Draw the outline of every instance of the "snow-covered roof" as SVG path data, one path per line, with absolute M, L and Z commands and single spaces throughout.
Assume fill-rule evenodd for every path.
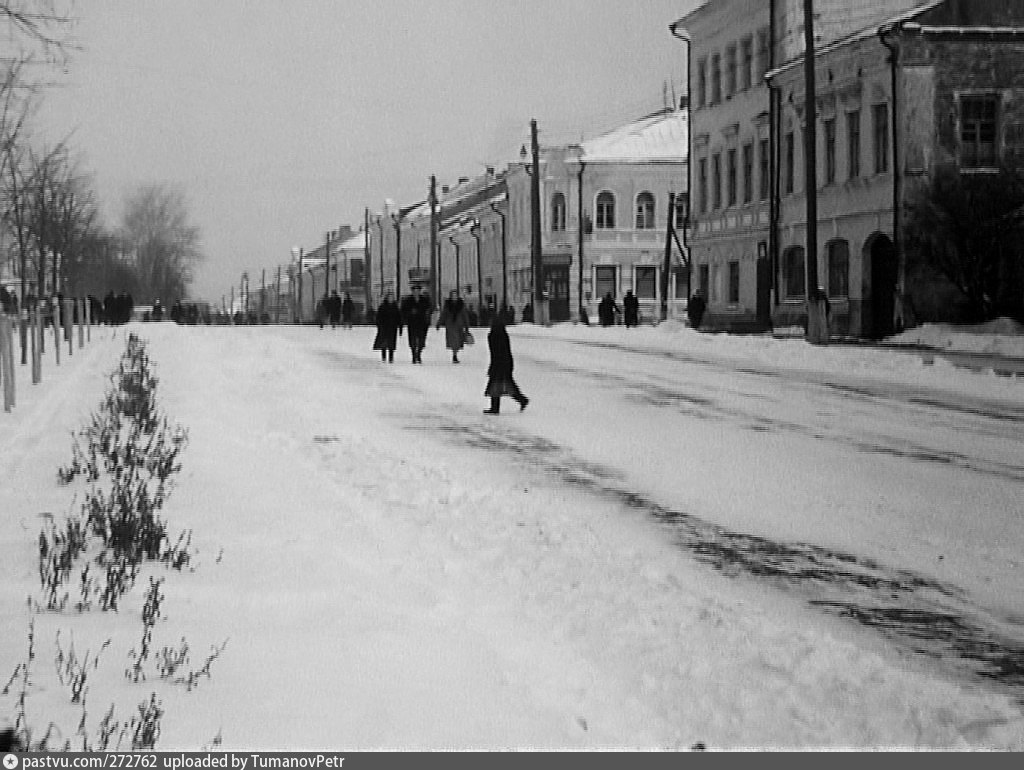
M 622 126 L 582 143 L 582 158 L 587 162 L 685 162 L 687 158 L 687 114 L 685 110 L 668 110 L 645 117 Z

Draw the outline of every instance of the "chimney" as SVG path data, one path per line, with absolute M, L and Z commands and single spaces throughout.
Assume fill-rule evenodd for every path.
M 469 182 L 469 178 L 468 176 L 458 177 L 458 184 L 464 184 Z
M 450 189 L 448 185 L 443 185 L 442 188 L 442 194 L 446 194 L 449 193 L 449 189 Z
M 489 176 L 493 177 L 495 173 L 495 167 L 493 166 L 487 166 L 486 169 L 486 174 Z

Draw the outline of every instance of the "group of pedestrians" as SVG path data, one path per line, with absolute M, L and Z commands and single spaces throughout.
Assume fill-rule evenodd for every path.
M 376 312 L 376 334 L 373 345 L 374 350 L 380 351 L 382 362 L 393 363 L 398 337 L 406 330 L 413 364 L 421 364 L 432 315 L 432 302 L 419 283 L 411 286 L 411 293 L 398 303 L 391 292 L 386 293 Z M 529 400 L 520 390 L 513 377 L 514 366 L 504 313 L 493 313 L 488 338 L 490 357 L 487 383 L 484 394 L 490 401 L 490 407 L 484 410 L 484 414 L 499 414 L 501 396 L 508 395 L 520 405 L 520 410 L 525 409 Z M 444 328 L 446 348 L 451 351 L 452 363 L 459 364 L 459 353 L 466 345 L 474 342 L 470 327 L 470 313 L 457 291 L 453 290 L 442 305 L 435 329 Z
M 343 300 L 339 295 L 337 290 L 333 290 L 330 296 L 326 296 L 320 301 L 317 311 L 320 329 L 324 327 L 326 320 L 330 323 L 332 330 L 340 324 L 349 329 L 352 327 L 355 306 L 350 294 L 346 293 Z

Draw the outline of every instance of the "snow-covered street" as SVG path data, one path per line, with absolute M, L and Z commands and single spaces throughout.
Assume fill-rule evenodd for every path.
M 371 350 L 372 330 L 304 327 L 181 327 L 164 322 L 93 331 L 93 341 L 34 387 L 22 386 L 16 411 L 0 417 L 0 686 L 24 657 L 31 618 L 38 661 L 27 710 L 36 723 L 73 734 L 83 710 L 72 708 L 51 667 L 56 632 L 95 653 L 110 638 L 91 682 L 87 731 L 114 702 L 124 714 L 155 690 L 164 704 L 160 749 L 199 749 L 218 736 L 224 749 L 547 748 L 927 747 L 1024 749 L 1024 379 L 967 372 L 898 351 L 810 346 L 801 340 L 700 334 L 673 323 L 639 329 L 521 325 L 510 329 L 518 382 L 532 401 L 524 412 L 507 399 L 499 416 L 485 415 L 486 329 L 454 366 L 432 330 L 422 366 L 413 366 L 402 338 L 393 365 Z M 165 616 L 154 631 L 159 645 L 186 638 L 198 656 L 227 640 L 206 681 L 190 692 L 159 680 L 131 684 L 122 674 L 138 634 L 144 576 L 120 613 L 32 613 L 24 598 L 39 595 L 37 540 L 45 512 L 58 519 L 76 510 L 75 489 L 57 484 L 56 470 L 71 458 L 71 436 L 96 408 L 131 331 L 144 340 L 157 372 L 159 406 L 190 434 L 164 515 L 173 531 L 193 530 L 194 571 L 167 574 Z M 10 694 L 0 700 L 0 719 L 14 712 Z

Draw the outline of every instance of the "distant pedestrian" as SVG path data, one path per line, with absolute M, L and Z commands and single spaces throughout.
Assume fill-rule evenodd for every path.
M 637 326 L 639 319 L 639 303 L 638 299 L 634 294 L 632 290 L 628 290 L 625 295 L 623 301 L 623 308 L 624 324 L 627 328 Z
M 464 302 L 459 296 L 457 290 L 452 290 L 442 309 L 436 328 L 440 329 L 444 325 L 446 336 L 446 347 L 452 351 L 452 364 L 459 364 L 458 353 L 465 346 L 469 330 L 468 317 Z
M 355 308 L 354 303 L 349 293 L 346 292 L 345 296 L 341 303 L 341 317 L 344 328 L 348 329 L 352 328 L 354 312 Z
M 337 327 L 341 320 L 342 308 L 342 301 L 338 294 L 337 290 L 333 290 L 328 300 L 327 310 L 332 330 Z
M 699 329 L 706 310 L 706 301 L 699 289 L 694 292 L 687 305 L 687 314 L 690 326 L 695 329 Z
M 398 305 L 393 299 L 391 292 L 387 292 L 376 313 L 376 324 L 377 332 L 372 349 L 381 351 L 381 360 L 392 363 L 398 336 L 401 332 L 403 327 L 402 318 Z
M 424 348 L 430 323 L 430 317 L 432 308 L 430 298 L 422 292 L 420 284 L 413 284 L 411 288 L 411 294 L 403 298 L 401 307 L 402 317 L 407 330 L 409 345 L 413 364 L 422 364 L 422 352 Z
M 484 410 L 484 414 L 500 414 L 500 398 L 505 395 L 511 396 L 520 406 L 520 411 L 524 410 L 530 400 L 522 393 L 513 377 L 514 362 L 511 350 L 510 341 L 503 317 L 499 314 L 494 316 L 488 336 L 488 344 L 490 355 L 490 361 L 488 371 L 488 380 L 484 395 L 490 399 L 490 408 Z
M 611 292 L 607 292 L 599 304 L 598 309 L 598 314 L 600 325 L 606 327 L 614 325 L 615 321 L 615 316 L 620 313 L 618 306 L 612 296 Z

